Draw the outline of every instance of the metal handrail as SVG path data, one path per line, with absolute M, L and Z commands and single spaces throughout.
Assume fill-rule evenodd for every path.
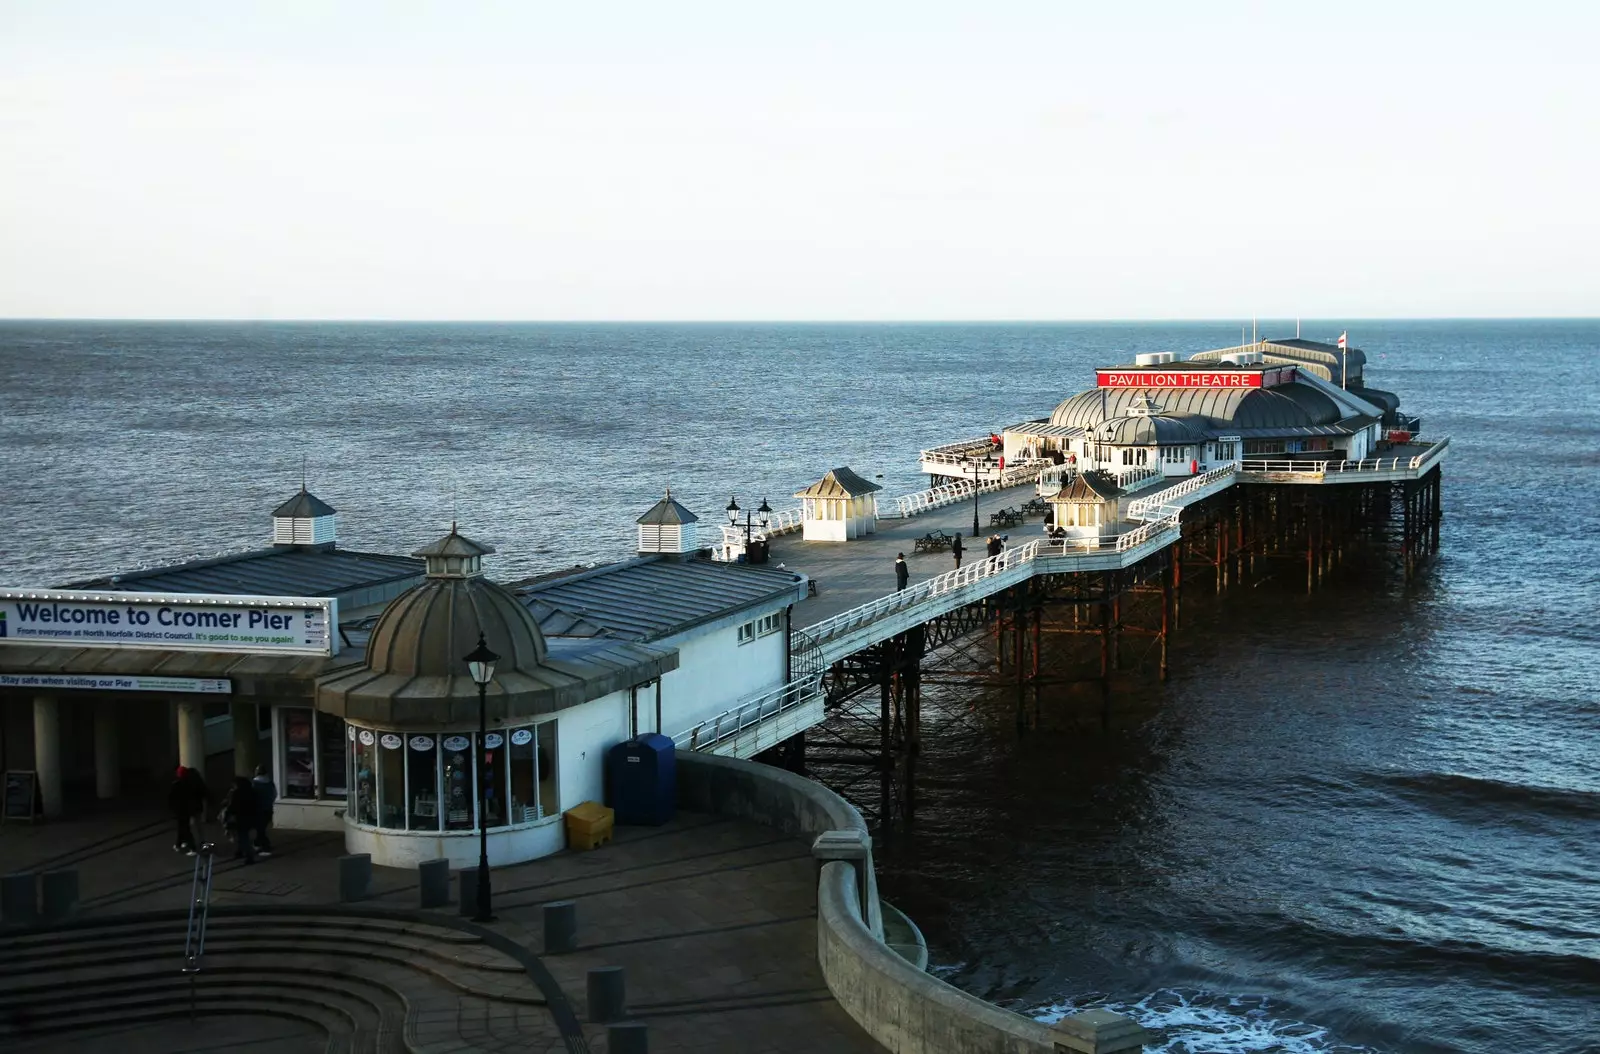
M 1430 443 L 1426 450 L 1409 457 L 1372 458 L 1357 460 L 1331 460 L 1313 461 L 1282 459 L 1245 459 L 1239 471 L 1247 472 L 1285 472 L 1309 474 L 1352 474 L 1360 472 L 1398 471 L 1403 467 L 1408 470 L 1418 470 L 1440 457 L 1450 444 L 1449 436 Z
M 969 480 L 957 480 L 896 498 L 896 513 L 893 517 L 880 513 L 885 518 L 908 518 L 971 498 L 973 486 Z M 1007 468 L 997 476 L 980 480 L 978 486 L 979 493 L 1003 490 L 1037 478 L 1041 467 L 1049 463 L 1037 458 Z
M 1172 504 L 1174 500 L 1199 491 L 1225 478 L 1235 475 L 1239 468 L 1231 463 L 1188 478 L 1177 484 L 1144 498 L 1137 499 L 1129 503 L 1127 514 L 1130 519 L 1145 520 L 1172 514 L 1168 510 L 1180 507 Z
M 821 684 L 822 674 L 813 672 L 806 674 L 788 683 L 711 717 L 672 737 L 677 749 L 701 750 L 713 746 L 747 729 L 818 698 L 822 692 Z
M 202 969 L 214 864 L 213 846 L 207 842 L 197 850 L 193 870 L 189 911 L 185 944 L 183 973 L 192 974 Z
M 949 443 L 919 451 L 919 460 L 953 464 L 966 461 L 970 452 L 977 449 L 988 450 L 994 448 L 989 434 L 980 437 Z

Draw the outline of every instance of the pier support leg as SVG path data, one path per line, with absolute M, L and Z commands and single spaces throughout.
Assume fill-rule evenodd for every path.
M 1162 572 L 1162 603 L 1159 645 L 1159 678 L 1164 681 L 1168 678 L 1168 640 L 1170 624 L 1170 615 L 1173 605 L 1173 583 L 1175 563 L 1169 554 L 1167 563 Z

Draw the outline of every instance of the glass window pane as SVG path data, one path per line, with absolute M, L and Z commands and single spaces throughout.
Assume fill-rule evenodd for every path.
M 376 735 L 371 729 L 356 729 L 352 725 L 348 734 L 355 736 L 352 746 L 352 760 L 355 776 L 355 794 L 351 797 L 349 808 L 354 814 L 355 822 L 367 825 L 377 825 L 376 777 L 374 767 L 376 748 Z
M 533 728 L 519 728 L 511 731 L 508 751 L 510 774 L 510 822 L 514 824 L 530 822 L 538 818 L 538 808 L 536 796 L 537 780 L 535 770 L 535 755 L 534 732 Z
M 464 735 L 447 735 L 442 738 L 442 785 L 446 797 L 445 830 L 464 830 L 473 828 L 472 815 L 473 793 L 470 750 L 472 742 Z
M 556 737 L 557 721 L 551 721 L 535 726 L 536 761 L 539 793 L 539 816 L 544 817 L 557 815 L 560 811 L 557 777 L 556 751 L 557 741 Z
M 318 785 L 321 789 L 321 796 L 328 798 L 345 798 L 347 779 L 346 769 L 347 761 L 346 743 L 348 737 L 344 720 L 336 715 L 320 712 L 316 714 L 319 751 Z
M 406 821 L 406 806 L 405 753 L 403 739 L 398 733 L 379 733 L 377 754 L 379 782 L 379 823 L 381 827 L 404 829 Z
M 312 719 L 313 710 L 300 708 L 279 708 L 283 740 L 283 778 L 282 797 L 297 799 L 313 799 L 316 783 L 314 765 Z M 343 742 L 341 737 L 340 744 L 342 750 Z
M 441 822 L 438 799 L 437 772 L 438 751 L 436 738 L 428 735 L 412 735 L 408 742 L 409 766 L 408 782 L 409 794 L 409 826 L 410 830 L 437 831 Z
M 507 824 L 505 803 L 504 732 L 491 730 L 482 742 L 482 777 L 484 788 L 482 794 L 486 823 L 490 828 Z

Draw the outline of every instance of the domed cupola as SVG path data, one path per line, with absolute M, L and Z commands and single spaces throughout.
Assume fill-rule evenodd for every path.
M 410 728 L 443 727 L 477 715 L 477 690 L 464 660 L 482 635 L 489 649 L 500 656 L 487 696 L 490 715 L 494 720 L 534 714 L 533 697 L 548 695 L 552 682 L 566 679 L 544 665 L 549 648 L 532 614 L 509 590 L 483 576 L 482 557 L 495 551 L 458 533 L 453 524 L 450 534 L 412 554 L 425 560 L 425 580 L 390 602 L 374 625 L 367 646 L 365 668 L 336 674 L 321 684 L 318 700 L 339 697 L 346 719 L 387 722 Z

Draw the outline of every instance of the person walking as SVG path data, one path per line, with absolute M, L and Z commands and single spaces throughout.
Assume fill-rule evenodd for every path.
M 193 817 L 196 810 L 192 792 L 192 783 L 185 777 L 189 770 L 180 764 L 175 770 L 172 782 L 169 787 L 167 801 L 169 811 L 175 823 L 176 834 L 173 850 L 195 856 L 196 843 L 194 833 Z
M 223 805 L 221 815 L 225 828 L 232 833 L 235 843 L 234 859 L 243 858 L 245 864 L 255 864 L 255 856 L 250 837 L 255 829 L 258 813 L 255 791 L 250 780 L 242 776 L 236 776 Z
M 268 829 L 272 823 L 277 791 L 275 784 L 268 773 L 265 766 L 257 765 L 251 784 L 256 797 L 257 821 L 253 833 L 254 848 L 259 856 L 267 857 L 272 855 L 272 848 L 268 833 Z
M 897 584 L 896 591 L 903 590 L 907 587 L 909 579 L 909 569 L 903 553 L 898 554 L 895 563 L 895 572 Z
M 998 535 L 991 535 L 988 540 L 987 545 L 987 556 L 992 557 L 999 555 L 1003 549 L 1003 544 Z
M 951 549 L 956 569 L 960 569 L 964 552 L 960 534 L 958 532 L 952 544 Z

